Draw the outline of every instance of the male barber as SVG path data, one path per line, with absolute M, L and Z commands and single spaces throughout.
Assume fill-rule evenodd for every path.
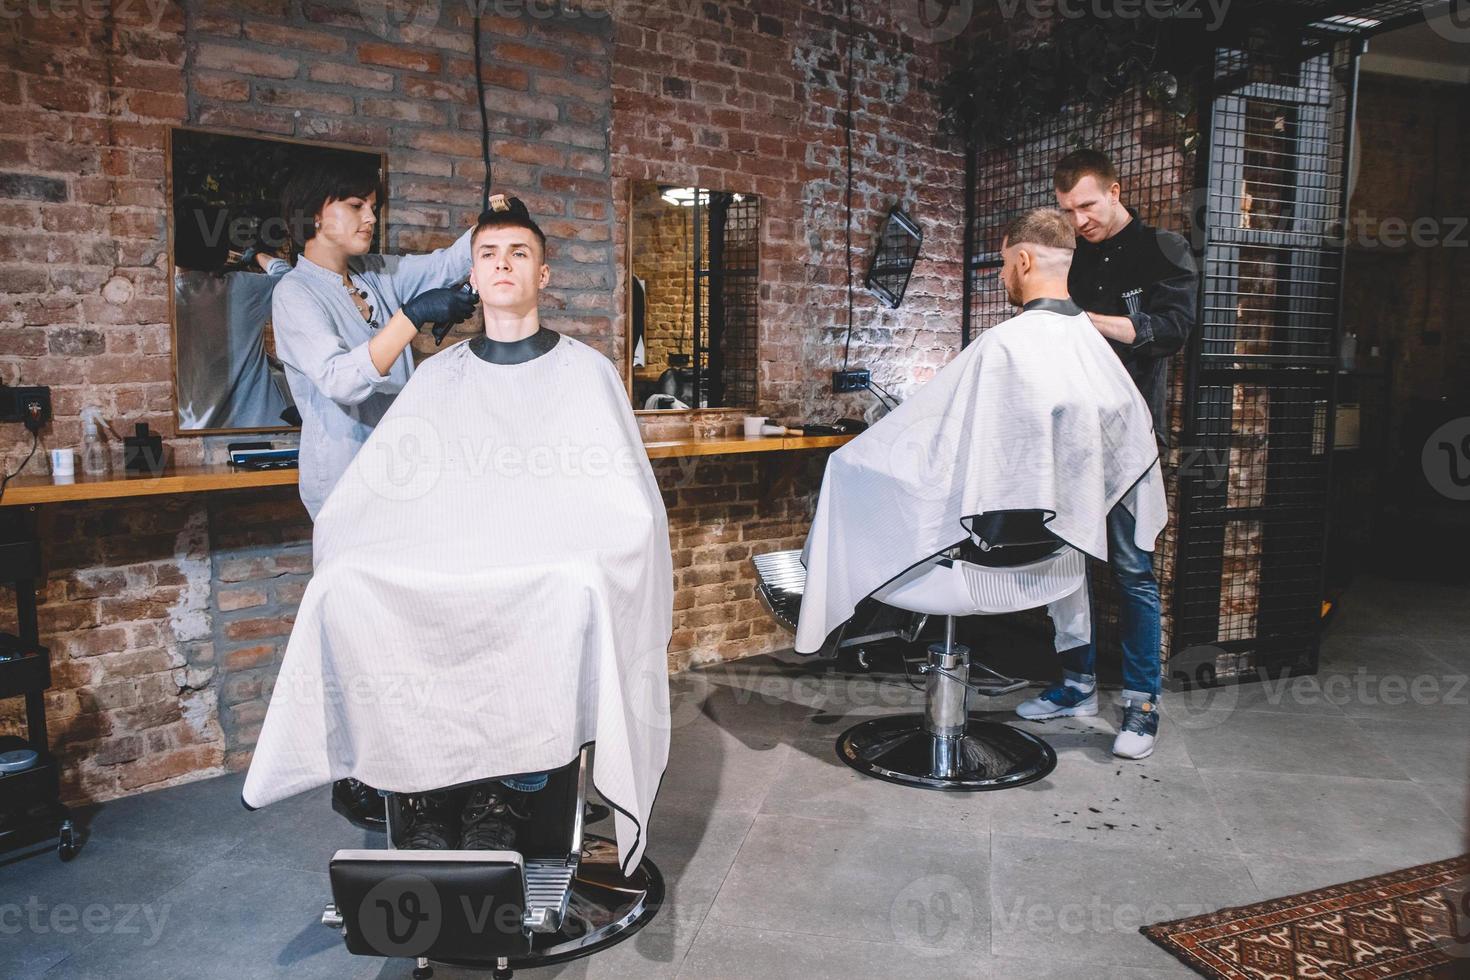
M 1196 319 L 1197 271 L 1186 242 L 1180 235 L 1151 227 L 1123 203 L 1116 169 L 1105 154 L 1086 148 L 1066 155 L 1054 169 L 1054 186 L 1058 207 L 1070 217 L 1079 239 L 1068 279 L 1068 291 L 1120 358 L 1151 411 L 1159 444 L 1168 445 L 1167 407 L 1169 358 L 1183 347 Z M 1150 554 L 1134 543 L 1134 516 L 1121 504 L 1108 517 L 1109 565 L 1119 590 L 1123 681 L 1123 720 L 1112 751 L 1122 758 L 1142 759 L 1153 753 L 1159 722 L 1157 707 L 1161 678 L 1160 596 Z M 1098 714 L 1095 637 L 1093 642 L 1061 653 L 1063 681 L 1017 707 L 1019 716 L 1033 720 Z

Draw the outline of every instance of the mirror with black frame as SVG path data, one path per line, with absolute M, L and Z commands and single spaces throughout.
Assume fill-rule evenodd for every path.
M 629 252 L 629 291 L 627 369 L 633 408 L 642 411 L 753 407 L 757 402 L 759 251 L 759 199 L 752 194 L 638 181 L 631 185 Z
M 890 209 L 872 256 L 864 285 L 876 294 L 883 304 L 893 310 L 901 304 L 922 244 L 922 230 L 912 218 L 900 208 L 896 206 Z
M 276 283 L 290 269 L 303 235 L 283 217 L 279 196 L 289 176 L 304 162 L 332 152 L 365 159 L 386 175 L 386 157 L 382 152 L 282 139 L 246 136 L 180 127 L 168 131 L 169 244 L 175 399 L 180 434 L 289 430 L 300 424 L 280 361 L 275 356 L 270 300 Z M 386 208 L 381 208 L 371 251 L 380 251 L 386 226 Z

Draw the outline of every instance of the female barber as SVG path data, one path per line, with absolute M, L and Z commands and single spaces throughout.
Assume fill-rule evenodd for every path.
M 288 182 L 283 195 L 284 214 L 295 239 L 304 243 L 296 266 L 279 281 L 271 301 L 276 350 L 301 417 L 298 492 L 313 521 L 336 483 L 414 370 L 410 343 L 424 324 L 457 324 L 473 314 L 477 300 L 470 291 L 448 288 L 469 274 L 471 228 L 447 248 L 423 255 L 369 255 L 377 221 L 377 206 L 383 196 L 377 168 L 339 155 L 323 154 L 302 167 Z M 355 780 L 339 780 L 333 789 L 333 806 L 356 823 L 381 826 L 384 805 L 377 791 Z
M 277 354 L 285 366 L 288 383 L 302 418 L 299 464 L 299 493 L 313 521 L 334 485 L 410 377 L 413 367 L 410 343 L 424 324 L 457 324 L 472 315 L 477 301 L 470 291 L 450 288 L 470 271 L 470 229 L 449 247 L 422 255 L 370 255 L 382 192 L 376 167 L 336 155 L 324 155 L 301 168 L 288 182 L 282 201 L 294 235 L 304 243 L 298 263 L 275 288 L 271 307 Z

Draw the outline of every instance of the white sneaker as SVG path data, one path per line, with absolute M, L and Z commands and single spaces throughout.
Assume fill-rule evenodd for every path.
M 1135 760 L 1146 758 L 1153 752 L 1157 736 L 1159 717 L 1156 705 L 1151 700 L 1139 703 L 1125 702 L 1123 706 L 1123 723 L 1111 750 L 1115 756 Z
M 1048 689 L 1039 696 L 1022 702 L 1015 709 L 1018 716 L 1024 719 L 1036 721 L 1060 717 L 1087 717 L 1098 715 L 1098 701 L 1095 687 L 1087 692 L 1069 684 L 1063 683 Z

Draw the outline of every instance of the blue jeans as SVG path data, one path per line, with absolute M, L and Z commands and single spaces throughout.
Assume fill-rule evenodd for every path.
M 536 792 L 541 790 L 546 786 L 549 777 L 548 773 L 533 773 L 519 774 L 503 778 L 499 781 L 504 785 L 519 792 Z
M 1108 515 L 1108 563 L 1120 593 L 1120 621 L 1124 699 L 1156 701 L 1160 692 L 1161 656 L 1160 594 L 1153 570 L 1152 553 L 1138 548 L 1134 542 L 1135 519 L 1123 504 L 1119 502 Z M 1092 642 L 1060 653 L 1064 674 L 1077 679 L 1095 677 L 1096 625 Z

